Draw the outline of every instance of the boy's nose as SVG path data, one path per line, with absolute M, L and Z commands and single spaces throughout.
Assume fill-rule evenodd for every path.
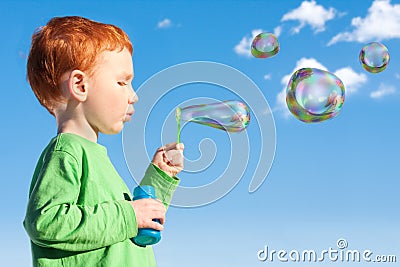
M 138 102 L 139 99 L 136 93 L 133 88 L 132 86 L 132 90 L 130 92 L 131 94 L 129 100 L 129 104 L 133 104 L 137 102 Z

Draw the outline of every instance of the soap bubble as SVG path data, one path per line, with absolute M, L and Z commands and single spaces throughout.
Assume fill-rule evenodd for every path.
M 177 122 L 179 123 L 180 120 L 188 122 L 192 122 L 212 127 L 223 130 L 229 132 L 239 132 L 245 130 L 249 123 L 250 119 L 250 114 L 249 109 L 246 104 L 239 101 L 224 101 L 220 102 L 208 104 L 195 105 L 182 108 L 177 108 L 176 112 Z
M 344 102 L 345 96 L 345 90 L 342 82 L 338 77 L 331 73 L 326 71 L 314 68 L 303 68 L 296 71 L 290 78 L 287 88 L 286 102 L 289 109 L 295 117 L 304 122 L 320 122 L 334 117 L 338 115 Z
M 279 52 L 280 46 L 279 48 L 279 43 L 277 38 L 274 34 L 270 33 L 260 33 L 253 39 L 251 47 L 251 52 L 254 57 L 259 58 L 266 58 L 271 57 L 275 55 Z
M 362 67 L 366 70 L 371 73 L 377 73 L 381 72 L 386 69 L 390 58 L 388 50 L 386 46 L 377 42 L 373 42 L 366 45 L 361 49 L 359 57 Z

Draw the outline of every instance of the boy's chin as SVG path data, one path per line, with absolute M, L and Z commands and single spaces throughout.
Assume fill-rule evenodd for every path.
M 133 113 L 131 114 L 126 114 L 126 115 L 123 120 L 124 123 L 131 121 L 131 120 Z
M 106 134 L 118 134 L 123 130 L 124 124 L 124 123 L 119 124 L 121 125 L 115 125 L 115 127 L 107 129 L 107 130 L 100 131 L 101 133 Z

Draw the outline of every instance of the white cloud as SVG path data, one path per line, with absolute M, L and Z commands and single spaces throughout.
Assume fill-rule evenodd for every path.
M 348 41 L 346 42 L 356 41 L 361 43 L 374 40 L 378 41 L 387 39 L 400 38 L 400 4 L 391 5 L 390 0 L 375 0 L 368 10 L 368 14 L 365 18 L 357 17 L 353 18 L 351 24 L 355 29 L 351 32 L 343 32 L 336 35 L 329 41 L 328 45 L 331 45 L 341 41 Z
M 311 1 L 303 1 L 299 7 L 287 13 L 283 16 L 281 20 L 282 22 L 290 20 L 297 20 L 300 24 L 296 27 L 292 28 L 292 33 L 299 33 L 304 26 L 309 25 L 313 29 L 315 33 L 321 32 L 325 30 L 325 23 L 332 19 L 336 16 L 337 12 L 334 8 L 330 7 L 329 9 L 325 9 L 322 5 L 319 5 L 313 0 Z
M 286 87 L 284 87 L 278 94 L 276 100 L 276 105 L 273 109 L 272 111 L 281 113 L 281 115 L 285 118 L 289 118 L 291 114 L 287 106 L 286 101 Z
M 395 76 L 397 79 L 400 79 L 400 74 L 398 73 L 396 73 Z
M 274 28 L 274 35 L 277 37 L 279 37 L 282 31 L 282 26 L 278 26 Z
M 367 76 L 363 73 L 357 73 L 350 67 L 346 67 L 339 69 L 334 72 L 335 75 L 338 76 L 343 83 L 346 91 L 346 94 L 351 94 L 356 92 L 361 86 L 367 82 Z
M 379 89 L 370 93 L 370 97 L 374 99 L 378 99 L 388 95 L 395 94 L 396 92 L 396 90 L 394 86 L 386 85 L 382 83 L 381 85 L 380 83 Z
M 165 19 L 159 22 L 158 21 L 157 28 L 161 29 L 165 28 L 168 28 L 172 26 L 172 23 L 170 19 L 166 18 Z
M 264 77 L 265 80 L 271 80 L 271 74 L 265 74 Z
M 242 38 L 242 39 L 239 44 L 238 44 L 234 47 L 234 51 L 239 55 L 250 57 L 252 56 L 251 51 L 251 45 L 254 38 L 259 34 L 263 32 L 266 32 L 261 29 L 254 29 L 253 31 L 252 29 L 251 37 L 248 37 L 248 35 Z

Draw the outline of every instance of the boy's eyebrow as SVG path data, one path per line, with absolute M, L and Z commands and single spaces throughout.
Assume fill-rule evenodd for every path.
M 133 74 L 131 73 L 126 72 L 122 72 L 120 76 L 121 77 L 125 78 L 123 79 L 129 80 L 133 78 Z

